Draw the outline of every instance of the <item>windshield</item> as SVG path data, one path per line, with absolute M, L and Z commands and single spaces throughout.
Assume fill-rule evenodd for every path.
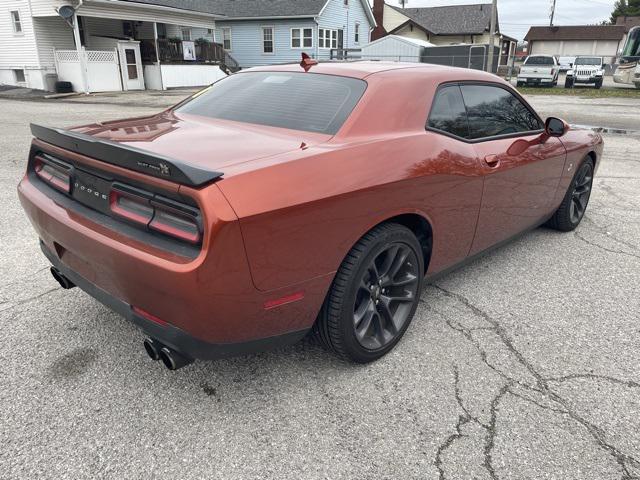
M 335 134 L 346 120 L 366 89 L 367 84 L 363 80 L 338 76 L 298 72 L 246 72 L 232 75 L 214 84 L 202 93 L 178 108 L 175 112 L 261 125 L 328 134 Z
M 628 38 L 623 51 L 623 57 L 640 57 L 640 27 L 634 27 L 629 33 Z
M 545 65 L 552 66 L 554 65 L 554 61 L 553 57 L 547 56 L 533 56 L 535 57 L 530 57 L 526 60 L 525 65 Z
M 593 65 L 600 66 L 602 63 L 602 59 L 597 57 L 581 57 L 576 59 L 575 64 L 576 65 Z

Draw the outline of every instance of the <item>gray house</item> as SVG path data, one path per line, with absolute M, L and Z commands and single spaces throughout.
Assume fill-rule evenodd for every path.
M 227 52 L 243 67 L 292 62 L 300 59 L 302 51 L 316 59 L 329 59 L 331 49 L 359 48 L 369 42 L 371 31 L 376 25 L 368 0 L 256 0 L 248 1 L 226 0 L 211 0 L 208 4 L 211 12 L 222 16 L 216 20 L 215 38 L 217 42 L 222 44 Z

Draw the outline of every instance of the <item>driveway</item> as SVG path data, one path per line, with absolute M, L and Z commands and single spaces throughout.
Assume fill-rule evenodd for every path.
M 15 188 L 24 171 L 30 136 L 27 124 L 32 121 L 62 126 L 150 113 L 163 106 L 154 99 L 152 108 L 132 102 L 123 105 L 0 100 L 1 130 L 0 210 L 2 261 L 0 269 L 0 473 L 1 478 L 357 479 L 639 479 L 640 473 L 640 135 L 605 135 L 606 149 L 586 219 L 575 233 L 563 234 L 541 228 L 425 288 L 415 320 L 399 347 L 381 361 L 363 367 L 344 363 L 307 342 L 278 351 L 214 362 L 199 362 L 173 373 L 146 358 L 140 332 L 78 289 L 63 292 L 52 279 L 34 233 L 18 203 Z M 593 125 L 621 125 L 640 130 L 630 114 L 613 114 L 610 106 L 584 104 L 579 98 L 531 97 L 542 111 Z

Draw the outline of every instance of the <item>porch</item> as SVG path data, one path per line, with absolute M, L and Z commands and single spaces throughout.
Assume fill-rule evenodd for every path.
M 53 61 L 58 80 L 70 82 L 74 91 L 90 93 L 95 92 L 139 90 L 145 89 L 162 90 L 179 87 L 195 87 L 208 85 L 236 70 L 237 64 L 215 40 L 215 22 L 213 18 L 194 18 L 187 16 L 171 15 L 183 24 L 167 23 L 147 18 L 152 14 L 141 9 L 129 9 L 126 20 L 122 18 L 124 12 L 106 11 L 111 9 L 103 6 L 97 11 L 88 1 L 77 10 L 71 25 L 48 18 L 34 19 L 41 22 L 41 27 L 47 29 L 46 36 L 52 39 Z M 159 17 L 154 10 L 153 17 Z

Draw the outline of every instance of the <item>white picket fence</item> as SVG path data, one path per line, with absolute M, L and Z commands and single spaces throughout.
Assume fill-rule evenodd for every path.
M 123 91 L 117 50 L 86 50 L 83 48 L 80 54 L 85 56 L 86 74 L 89 92 Z M 72 83 L 74 91 L 83 91 L 82 70 L 79 54 L 77 50 L 55 50 L 54 55 L 58 77 L 59 81 L 68 81 Z

